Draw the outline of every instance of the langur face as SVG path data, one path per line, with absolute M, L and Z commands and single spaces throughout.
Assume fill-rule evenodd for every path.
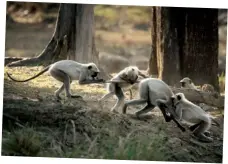
M 94 63 L 90 63 L 88 67 L 88 72 L 90 77 L 91 76 L 93 78 L 97 77 L 98 73 L 100 72 L 98 68 Z
M 180 82 L 182 87 L 186 87 L 191 84 L 192 84 L 191 78 L 190 80 L 187 76 L 186 78 L 183 78 Z
M 131 83 L 129 84 L 134 84 L 138 79 L 138 68 L 136 67 L 129 67 L 127 71 L 127 73 L 128 81 Z

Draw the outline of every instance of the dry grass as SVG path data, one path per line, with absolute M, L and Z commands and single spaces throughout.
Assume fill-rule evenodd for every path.
M 139 120 L 130 115 L 115 114 L 107 111 L 98 109 L 96 100 L 106 92 L 102 85 L 89 85 L 81 86 L 74 84 L 72 90 L 83 96 L 86 103 L 80 99 L 76 100 L 71 103 L 56 104 L 52 98 L 54 90 L 57 89 L 58 83 L 48 75 L 43 75 L 38 78 L 26 83 L 15 83 L 9 80 L 5 76 L 4 85 L 4 98 L 9 97 L 4 102 L 4 110 L 21 119 L 24 124 L 25 128 L 15 127 L 13 123 L 3 123 L 3 132 L 2 155 L 54 157 L 85 158 L 108 159 L 140 160 L 167 161 L 220 162 L 222 158 L 216 156 L 214 152 L 216 150 L 214 145 L 222 146 L 221 140 L 215 140 L 215 143 L 205 145 L 206 150 L 192 145 L 189 139 L 190 132 L 183 133 L 172 123 L 167 124 L 160 115 L 155 114 L 146 116 L 144 120 Z M 37 73 L 42 67 L 23 67 L 19 68 L 5 68 L 5 71 L 13 73 L 14 78 L 25 79 Z M 222 128 L 212 127 L 212 134 L 218 138 L 222 138 Z M 215 112 L 213 115 L 217 117 L 223 117 L 223 113 Z M 30 100 L 35 99 L 39 97 L 44 97 L 42 102 Z M 29 98 L 16 101 L 16 96 Z M 110 108 L 110 102 L 106 102 L 108 111 Z

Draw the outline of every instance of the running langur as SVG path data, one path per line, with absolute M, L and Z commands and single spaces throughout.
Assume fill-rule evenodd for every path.
M 61 99 L 60 94 L 65 88 L 67 98 L 74 98 L 81 97 L 78 95 L 72 95 L 70 91 L 70 84 L 71 84 L 73 80 L 78 80 L 78 81 L 80 85 L 94 83 L 104 82 L 104 80 L 102 79 L 95 79 L 100 71 L 99 70 L 97 66 L 93 63 L 84 64 L 76 62 L 72 60 L 62 60 L 48 66 L 41 71 L 36 75 L 28 79 L 24 80 L 18 80 L 14 79 L 8 72 L 7 74 L 10 79 L 17 82 L 26 82 L 36 78 L 37 77 L 48 71 L 51 76 L 57 80 L 63 83 L 61 87 L 57 90 L 55 91 L 55 95 L 58 100 Z
M 107 87 L 108 93 L 98 100 L 101 106 L 102 104 L 102 102 L 107 99 L 114 95 L 117 97 L 117 101 L 115 105 L 111 109 L 112 112 L 117 112 L 117 110 L 124 102 L 124 96 L 123 89 L 126 90 L 132 87 L 132 85 L 138 82 L 138 76 L 147 77 L 147 76 L 142 73 L 136 66 L 129 66 L 122 70 L 111 79 L 107 85 Z
M 166 83 L 161 80 L 154 78 L 147 78 L 142 80 L 141 80 L 139 84 L 139 99 L 135 99 L 127 101 L 125 103 L 122 110 L 123 114 L 125 114 L 128 106 L 144 104 L 146 103 L 145 107 L 144 107 L 140 110 L 136 112 L 136 116 L 138 117 L 144 113 L 146 113 L 150 111 L 155 108 L 155 105 L 159 107 L 164 117 L 166 122 L 170 122 L 172 119 L 182 131 L 185 131 L 185 128 L 180 125 L 174 118 L 173 114 L 175 114 L 174 111 L 171 97 L 175 95 L 174 94 L 170 88 Z M 161 99 L 161 103 L 160 103 L 156 101 L 157 99 Z
M 193 136 L 194 136 L 199 140 L 203 142 L 211 142 L 214 140 L 210 137 L 206 135 L 208 135 L 211 134 L 207 131 L 210 129 L 211 125 L 211 119 L 210 115 L 206 113 L 203 109 L 186 99 L 183 93 L 178 93 L 171 99 L 173 99 L 173 103 L 175 108 L 175 113 L 176 119 L 186 124 L 190 125 L 190 130 L 193 131 Z
M 199 90 L 194 84 L 190 78 L 188 77 L 183 78 L 181 81 L 180 81 L 182 89 L 183 88 L 187 88 L 197 90 Z

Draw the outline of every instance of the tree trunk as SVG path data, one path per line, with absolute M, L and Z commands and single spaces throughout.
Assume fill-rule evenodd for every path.
M 197 85 L 202 85 L 208 83 L 214 86 L 217 92 L 219 91 L 217 74 L 218 68 L 218 9 L 211 9 L 177 8 L 173 7 L 167 8 L 156 7 L 157 19 L 156 23 L 157 25 L 157 37 L 156 41 L 157 49 L 156 54 L 157 58 L 158 76 L 160 78 L 170 85 L 174 85 L 179 86 L 179 82 L 182 78 L 187 77 L 191 78 Z
M 177 28 L 175 23 L 179 19 L 175 17 L 179 14 L 178 13 L 175 8 L 166 8 L 156 7 L 156 15 L 157 17 L 156 21 L 157 27 L 156 26 L 157 32 L 156 30 L 157 39 L 156 41 L 157 49 L 156 53 L 158 70 L 158 78 L 162 79 L 167 83 L 170 85 L 173 85 L 177 83 L 177 79 L 180 79 L 180 75 L 179 50 L 178 45 L 179 43 L 177 37 Z
M 186 27 L 187 31 L 185 35 L 184 52 L 185 52 L 183 60 L 183 65 L 182 69 L 183 71 L 182 75 L 190 77 L 195 83 L 201 85 L 205 83 L 212 84 L 217 91 L 219 88 L 217 72 L 218 73 L 218 9 L 186 9 Z
M 156 26 L 157 26 L 156 22 L 157 20 L 156 11 L 156 7 L 152 7 L 151 10 L 152 16 L 151 14 L 152 19 L 151 24 L 151 37 L 152 41 L 151 52 L 149 60 L 147 73 L 150 75 L 158 75 L 157 60 L 156 51 L 157 53 L 157 30 Z
M 53 36 L 48 44 L 41 54 L 34 58 L 30 58 L 10 63 L 11 64 L 6 65 L 10 67 L 23 66 L 47 65 L 59 60 L 64 59 L 69 59 L 74 60 L 78 62 L 83 63 L 93 62 L 99 66 L 98 59 L 98 53 L 96 50 L 94 36 L 94 11 L 93 9 L 94 5 L 88 4 L 71 4 L 61 3 L 60 6 L 54 33 Z M 101 68 L 103 79 L 108 77 Z

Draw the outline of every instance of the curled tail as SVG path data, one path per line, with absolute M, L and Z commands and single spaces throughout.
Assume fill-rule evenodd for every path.
M 26 82 L 31 80 L 43 74 L 44 73 L 49 70 L 50 66 L 48 66 L 45 68 L 40 72 L 36 75 L 28 79 L 24 80 L 20 80 L 14 79 L 7 71 L 6 73 L 8 77 L 12 80 L 16 82 Z

